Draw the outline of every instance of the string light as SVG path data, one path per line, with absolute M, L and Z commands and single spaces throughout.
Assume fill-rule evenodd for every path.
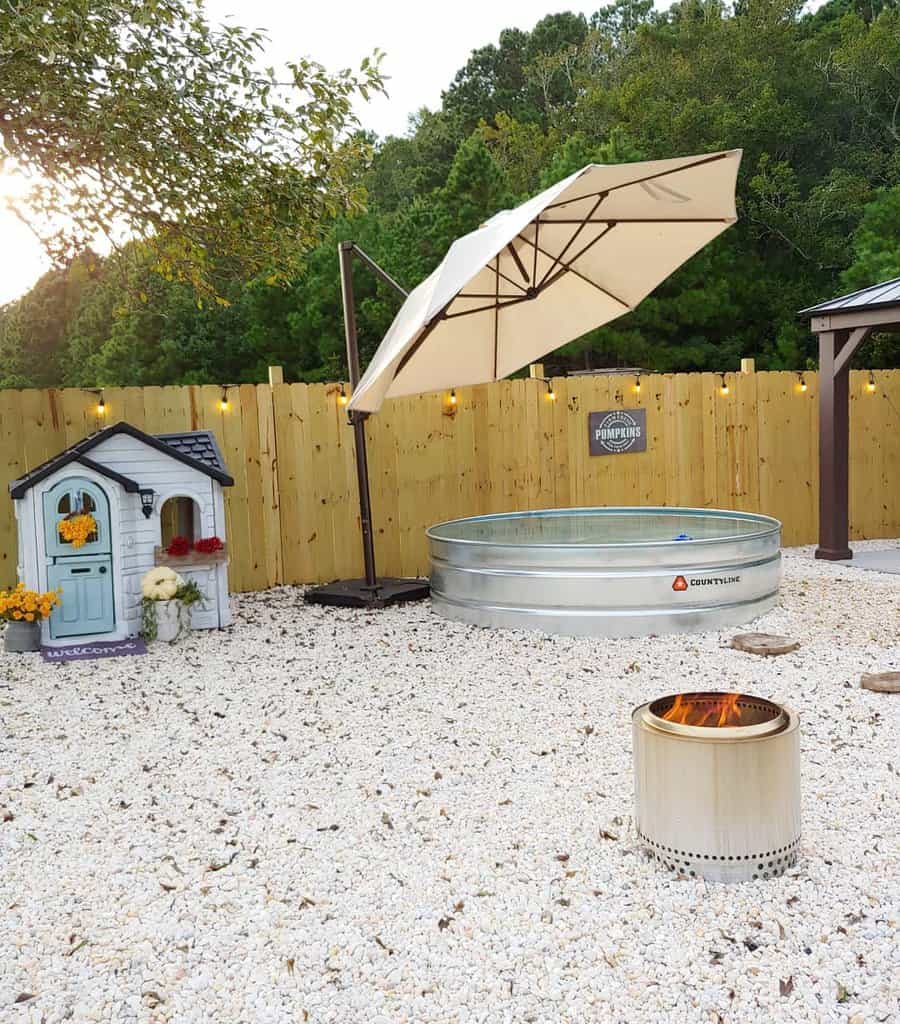
M 546 387 L 546 400 L 553 402 L 556 400 L 556 394 L 554 391 L 550 378 L 539 376 L 530 376 L 525 380 L 534 380 L 543 383 Z
M 223 386 L 221 396 L 218 405 L 220 411 L 223 412 L 227 411 L 229 407 L 229 403 L 227 393 L 227 388 Z
M 101 389 L 97 405 L 97 415 L 104 416 L 106 412 L 106 408 L 105 401 L 102 389 Z
M 458 401 L 455 389 L 451 389 L 449 396 L 449 404 L 452 406 L 456 406 Z
M 636 378 L 636 381 L 634 387 L 634 391 L 639 394 L 641 390 L 641 378 L 639 373 Z
M 874 376 L 874 373 L 870 370 L 869 379 L 866 386 L 868 391 L 871 393 L 874 393 L 876 389 L 876 384 Z
M 343 383 L 341 383 L 339 392 L 338 397 L 338 402 L 341 406 L 345 406 L 348 401 L 348 397 Z
M 805 392 L 808 390 L 808 386 L 805 380 L 803 373 L 799 371 L 798 375 L 799 381 L 799 389 L 801 392 Z
M 726 381 L 724 373 L 720 374 L 721 380 L 721 385 L 720 390 L 722 395 L 729 395 L 729 387 Z

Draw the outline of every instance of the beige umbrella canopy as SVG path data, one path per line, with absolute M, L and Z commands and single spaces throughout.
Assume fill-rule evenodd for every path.
M 562 345 L 630 311 L 677 268 L 736 220 L 734 191 L 742 151 L 734 150 L 703 155 L 620 165 L 589 165 L 514 209 L 497 214 L 477 230 L 455 241 L 436 270 L 410 293 L 353 394 L 350 410 L 377 412 L 385 398 L 499 380 Z

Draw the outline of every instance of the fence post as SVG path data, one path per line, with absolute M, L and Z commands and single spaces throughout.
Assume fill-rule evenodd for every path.
M 283 367 L 279 366 L 269 366 L 268 371 L 269 385 L 272 386 L 279 384 L 284 383 L 284 376 Z
M 747 374 L 755 372 L 755 358 L 743 358 L 741 361 L 741 373 L 745 373 Z
M 529 365 L 529 376 L 532 378 L 538 378 L 540 379 L 544 377 L 544 365 L 541 363 L 533 363 Z

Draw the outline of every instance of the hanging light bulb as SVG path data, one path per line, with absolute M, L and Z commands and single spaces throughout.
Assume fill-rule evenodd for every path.
M 223 386 L 221 396 L 218 405 L 220 411 L 223 412 L 227 411 L 229 407 L 229 403 L 227 393 L 227 388 Z
M 338 402 L 341 406 L 345 406 L 348 401 L 348 397 L 345 389 L 345 385 L 341 383 L 339 392 L 338 397 Z
M 102 389 L 101 389 L 97 406 L 97 415 L 104 416 L 106 412 L 106 408 L 105 401 Z
M 639 373 L 636 378 L 636 381 L 634 387 L 634 391 L 639 394 L 641 390 L 641 378 Z
M 452 407 L 457 405 L 457 398 L 456 394 L 455 389 L 451 389 L 449 396 L 449 403 Z
M 552 402 L 556 400 L 556 394 L 553 388 L 551 381 L 547 379 L 547 399 Z
M 876 389 L 876 384 L 874 376 L 874 372 L 870 371 L 869 378 L 866 386 L 868 391 L 871 393 L 874 393 Z
M 808 386 L 805 380 L 804 376 L 802 372 L 798 373 L 799 383 L 799 389 L 801 392 L 805 392 L 808 390 Z
M 720 390 L 722 395 L 729 395 L 729 387 L 727 382 L 725 378 L 725 373 L 720 374 L 721 380 L 721 385 Z

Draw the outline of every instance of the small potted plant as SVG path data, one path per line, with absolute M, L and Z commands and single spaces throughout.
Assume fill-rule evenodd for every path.
M 142 577 L 142 617 L 141 636 L 146 640 L 156 639 L 174 644 L 190 631 L 193 606 L 201 602 L 204 596 L 194 581 L 186 581 L 169 567 L 161 566 L 150 570 Z
M 0 590 L 0 618 L 6 622 L 4 644 L 7 652 L 19 653 L 40 651 L 41 642 L 41 621 L 49 617 L 54 607 L 60 603 L 60 591 L 40 593 L 26 588 L 24 583 L 20 583 L 10 591 Z

